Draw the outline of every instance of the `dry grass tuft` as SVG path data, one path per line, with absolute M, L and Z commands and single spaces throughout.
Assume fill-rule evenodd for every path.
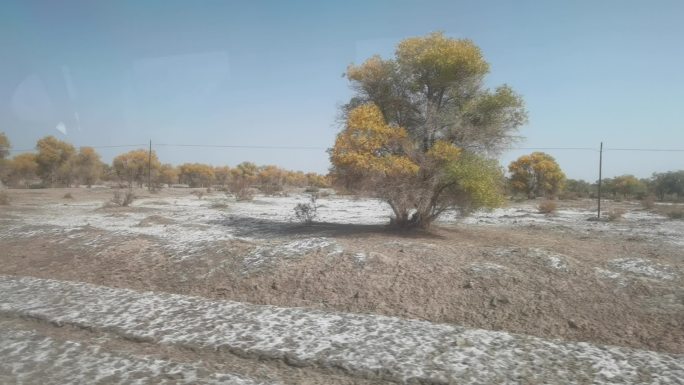
M 539 203 L 538 208 L 539 213 L 547 214 L 551 214 L 555 212 L 557 209 L 557 204 L 555 201 L 551 200 L 546 200 Z
M 621 220 L 626 212 L 624 209 L 620 209 L 618 208 L 616 209 L 610 210 L 607 214 L 607 220 L 612 222 Z

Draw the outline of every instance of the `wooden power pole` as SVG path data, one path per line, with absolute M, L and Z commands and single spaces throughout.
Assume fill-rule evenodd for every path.
M 151 138 L 149 142 L 148 162 L 148 187 L 148 191 L 151 191 L 151 170 L 152 150 L 152 143 Z
M 601 217 L 601 204 L 602 182 L 602 158 L 603 148 L 603 144 L 601 141 L 600 145 L 599 166 L 599 170 L 598 191 L 598 219 L 602 218 Z

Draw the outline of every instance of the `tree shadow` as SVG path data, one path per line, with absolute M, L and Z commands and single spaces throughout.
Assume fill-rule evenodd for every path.
M 332 237 L 361 237 L 375 235 L 392 235 L 404 238 L 416 238 L 441 239 L 445 237 L 427 230 L 419 229 L 404 230 L 393 227 L 388 224 L 354 224 L 327 222 L 316 222 L 309 224 L 305 224 L 294 222 L 285 222 L 262 218 L 231 216 L 222 219 L 209 221 L 208 224 L 225 226 L 234 234 L 239 237 L 248 237 L 271 238 L 287 236 Z

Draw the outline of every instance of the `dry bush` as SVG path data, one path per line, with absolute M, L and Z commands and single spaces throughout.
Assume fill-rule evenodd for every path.
M 555 212 L 557 209 L 557 204 L 555 201 L 551 200 L 545 200 L 540 203 L 539 202 L 538 209 L 539 213 L 547 214 L 551 214 Z
M 607 212 L 607 220 L 612 222 L 621 220 L 626 212 L 624 209 L 615 208 Z
M 191 192 L 191 195 L 194 195 L 198 197 L 198 199 L 202 199 L 205 193 L 203 192 L 205 191 L 196 190 Z
M 113 197 L 109 203 L 115 206 L 128 207 L 134 200 L 136 198 L 132 190 L 132 189 L 127 190 L 123 195 L 120 190 L 114 191 Z
M 70 192 L 66 192 L 68 193 L 64 194 L 62 198 L 65 199 L 74 199 L 71 193 Z
M 10 203 L 10 198 L 6 191 L 0 191 L 0 205 L 9 205 Z
M 248 201 L 252 200 L 254 196 L 254 191 L 250 188 L 241 188 L 243 189 L 238 189 L 233 191 L 233 195 L 234 194 L 237 201 Z
M 641 204 L 643 208 L 647 210 L 651 210 L 655 208 L 655 197 L 652 195 L 650 195 L 645 197 L 641 200 Z
M 294 207 L 295 217 L 301 222 L 305 224 L 311 224 L 315 219 L 317 215 L 317 202 L 318 196 L 315 192 L 310 195 L 310 202 L 306 203 L 299 203 Z
M 136 198 L 132 190 L 128 190 L 124 195 L 124 200 L 123 198 L 122 206 L 125 207 L 129 206 L 133 201 Z

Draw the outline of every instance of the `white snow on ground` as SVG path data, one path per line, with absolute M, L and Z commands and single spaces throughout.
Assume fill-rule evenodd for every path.
M 469 270 L 474 273 L 482 273 L 487 274 L 498 273 L 506 270 L 506 267 L 493 263 L 485 262 L 480 263 L 474 263 L 470 265 Z
M 89 201 L 43 205 L 40 209 L 23 212 L 20 217 L 4 220 L 0 229 L 0 238 L 15 238 L 45 235 L 58 235 L 66 238 L 87 227 L 106 231 L 112 235 L 144 235 L 161 239 L 166 249 L 182 258 L 204 249 L 208 243 L 237 238 L 248 240 L 267 238 L 277 233 L 278 228 L 285 224 L 295 222 L 293 207 L 309 199 L 304 194 L 287 197 L 258 197 L 248 202 L 235 202 L 219 196 L 200 198 L 189 194 L 184 197 L 155 197 L 135 200 L 130 209 L 112 210 L 102 209 L 103 201 Z M 317 221 L 344 224 L 383 224 L 388 222 L 391 210 L 384 202 L 372 199 L 331 198 L 320 198 Z M 152 216 L 168 220 L 162 223 L 142 222 Z M 99 239 L 92 239 L 92 246 L 96 245 Z M 288 255 L 288 250 L 281 250 L 281 254 Z
M 530 248 L 528 251 L 528 256 L 542 260 L 545 265 L 553 269 L 563 271 L 567 271 L 568 269 L 567 257 L 560 254 L 554 253 L 543 249 L 537 248 Z
M 305 238 L 285 243 L 275 244 L 268 243 L 258 246 L 244 258 L 243 263 L 245 271 L 255 270 L 267 264 L 283 258 L 293 258 L 300 257 L 315 251 L 324 251 L 329 255 L 338 254 L 342 249 L 340 245 L 333 240 L 326 238 Z
M 489 211 L 478 211 L 465 218 L 459 218 L 455 213 L 449 213 L 443 216 L 442 222 L 457 222 L 474 225 L 498 226 L 506 226 L 510 227 L 530 225 L 549 225 L 566 227 L 583 232 L 600 232 L 637 238 L 662 240 L 672 244 L 684 246 L 684 221 L 678 220 L 670 220 L 663 216 L 643 211 L 630 211 L 626 213 L 621 221 L 607 222 L 590 221 L 587 219 L 596 217 L 596 212 L 582 209 L 559 210 L 553 215 L 540 214 L 534 204 L 528 203 L 511 207 L 500 208 Z
M 614 268 L 634 274 L 644 276 L 651 278 L 666 280 L 671 280 L 678 277 L 671 267 L 651 262 L 650 261 L 638 258 L 622 258 L 620 259 L 616 259 L 609 262 L 609 266 Z
M 255 355 L 260 358 L 281 360 L 295 365 L 338 368 L 356 376 L 375 377 L 407 383 L 450 383 L 469 384 L 510 383 L 679 384 L 684 376 L 684 356 L 624 348 L 565 342 L 500 332 L 480 330 L 390 317 L 327 312 L 297 308 L 261 306 L 225 301 L 212 301 L 194 297 L 108 288 L 80 283 L 22 277 L 0 276 L 0 312 L 46 320 L 58 324 L 69 324 L 97 330 L 104 330 L 123 336 L 154 343 L 171 344 L 192 349 L 214 349 Z
M 130 385 L 157 384 L 202 384 L 253 385 L 265 383 L 230 374 L 211 373 L 195 364 L 183 364 L 154 358 L 125 356 L 101 351 L 98 346 L 88 346 L 81 343 L 68 341 L 64 342 L 43 336 L 35 332 L 10 330 L 0 327 L 0 382 L 4 384 L 112 384 Z
M 303 194 L 281 197 L 269 197 L 259 196 L 248 202 L 236 202 L 216 193 L 199 200 L 194 194 L 180 197 L 152 197 L 135 200 L 131 209 L 113 210 L 102 210 L 103 201 L 79 201 L 46 205 L 35 210 L 25 211 L 20 215 L 3 219 L 0 229 L 0 238 L 15 238 L 54 234 L 65 237 L 78 236 L 78 230 L 88 227 L 103 230 L 113 235 L 142 235 L 159 238 L 170 253 L 183 257 L 200 252 L 211 242 L 239 238 L 247 240 L 259 240 L 275 237 L 284 224 L 295 223 L 293 208 L 299 203 L 308 202 L 308 196 Z M 538 224 L 572 229 L 583 232 L 594 232 L 616 234 L 645 240 L 656 239 L 684 246 L 684 221 L 673 221 L 658 215 L 640 211 L 628 212 L 620 222 L 591 222 L 586 219 L 595 216 L 595 212 L 584 210 L 560 210 L 552 216 L 537 213 L 536 207 L 531 203 L 517 206 L 477 212 L 464 218 L 452 212 L 443 215 L 438 222 L 512 227 Z M 388 223 L 392 212 L 387 204 L 377 199 L 340 197 L 331 196 L 318 199 L 318 222 L 360 225 L 379 225 Z M 159 222 L 149 221 L 150 216 L 161 217 Z M 96 245 L 99 239 L 92 239 L 92 246 Z

